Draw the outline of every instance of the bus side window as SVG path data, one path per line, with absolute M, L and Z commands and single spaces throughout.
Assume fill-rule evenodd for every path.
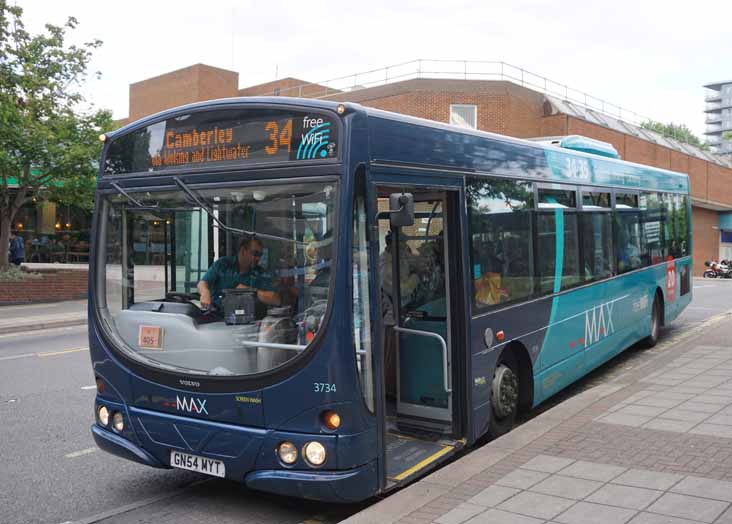
M 533 294 L 533 263 L 531 221 L 533 205 L 533 185 L 529 182 L 483 177 L 467 179 L 466 192 L 468 201 L 471 248 L 470 254 L 471 260 L 474 305 L 478 307 L 490 306 L 530 298 Z
M 580 226 L 582 233 L 582 249 L 584 265 L 583 278 L 586 282 L 596 281 L 612 276 L 614 271 L 614 258 L 612 248 L 612 235 L 611 194 L 607 192 L 587 190 L 583 189 L 582 194 L 582 209 Z
M 615 218 L 617 235 L 615 241 L 618 273 L 620 274 L 642 268 L 645 248 L 641 228 L 641 213 L 639 208 L 638 195 L 634 194 L 616 193 Z
M 579 284 L 581 280 L 581 273 L 579 265 L 578 224 L 576 194 L 576 190 L 572 189 L 548 188 L 540 188 L 538 192 L 539 196 L 537 228 L 537 250 L 538 272 L 537 279 L 540 294 L 549 294 L 570 288 Z
M 645 265 L 652 265 L 657 264 L 666 260 L 666 249 L 664 240 L 663 229 L 665 210 L 663 206 L 661 195 L 659 193 L 649 192 L 641 195 L 640 207 L 645 249 Z

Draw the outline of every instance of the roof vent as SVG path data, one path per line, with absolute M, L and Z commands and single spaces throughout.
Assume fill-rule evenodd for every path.
M 556 141 L 552 141 L 552 144 L 564 148 L 602 156 L 612 158 L 619 159 L 620 156 L 612 144 L 579 135 L 570 135 L 561 138 Z

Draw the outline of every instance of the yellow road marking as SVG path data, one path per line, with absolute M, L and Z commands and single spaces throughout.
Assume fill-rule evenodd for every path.
M 413 466 L 396 476 L 390 480 L 400 481 L 406 478 L 417 471 L 423 468 L 454 449 L 454 446 L 446 446 L 442 448 L 442 449 L 430 456 Z
M 70 453 L 65 455 L 65 458 L 74 458 L 92 453 L 96 452 L 99 449 L 95 447 L 91 448 L 88 448 L 75 452 Z
M 36 356 L 41 357 L 45 357 L 54 356 L 72 353 L 76 352 L 87 351 L 90 349 L 88 348 L 76 348 L 78 349 L 73 349 L 51 352 L 37 353 Z

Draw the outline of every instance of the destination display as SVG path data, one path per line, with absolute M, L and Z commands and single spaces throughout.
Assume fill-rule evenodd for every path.
M 237 109 L 208 111 L 187 114 L 159 122 L 115 139 L 110 145 L 105 160 L 105 174 L 114 174 L 159 171 L 173 168 L 213 166 L 232 164 L 253 164 L 289 161 L 321 160 L 338 157 L 338 127 L 335 119 L 325 114 L 286 111 L 271 109 Z

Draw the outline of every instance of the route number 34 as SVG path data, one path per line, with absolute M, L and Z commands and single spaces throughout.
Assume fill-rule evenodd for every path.
M 332 393 L 336 392 L 336 385 L 329 383 L 323 383 L 315 382 L 313 384 L 314 388 L 314 392 L 327 393 Z

